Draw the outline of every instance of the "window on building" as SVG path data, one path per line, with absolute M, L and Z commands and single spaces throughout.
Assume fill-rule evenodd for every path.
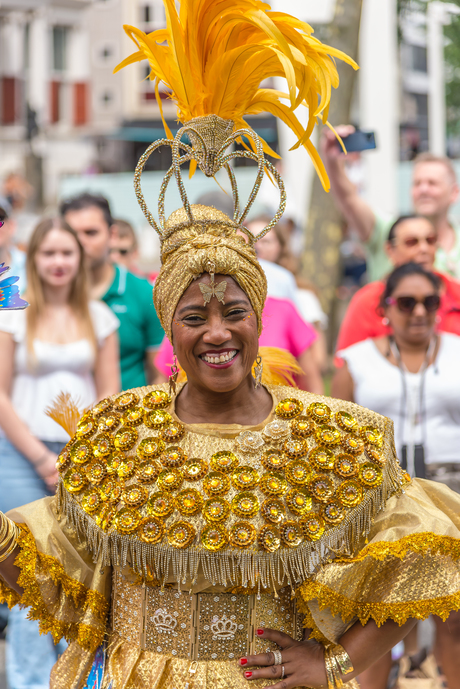
M 67 27 L 59 26 L 53 26 L 53 70 L 60 72 L 64 72 L 67 67 L 67 37 L 68 31 Z
M 152 9 L 150 5 L 146 4 L 141 7 L 141 21 L 148 23 L 152 22 L 153 19 L 152 14 Z
M 101 102 L 102 102 L 104 106 L 106 106 L 110 105 L 113 99 L 113 94 L 109 91 L 104 91 L 101 96 Z
M 107 45 L 103 47 L 101 51 L 101 58 L 104 60 L 106 60 L 112 57 L 113 52 L 111 47 Z
M 418 72 L 427 73 L 427 51 L 426 47 L 411 45 L 410 48 L 411 61 L 411 66 L 412 70 Z

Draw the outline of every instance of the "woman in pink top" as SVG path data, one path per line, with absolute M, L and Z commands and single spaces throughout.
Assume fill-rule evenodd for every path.
M 311 346 L 317 340 L 317 335 L 313 327 L 302 319 L 295 307 L 290 301 L 267 296 L 263 313 L 263 330 L 259 339 L 259 346 L 274 347 L 286 350 L 294 356 L 304 373 L 296 378 L 299 388 L 318 394 L 323 394 L 324 390 L 321 376 L 314 358 Z M 159 350 L 155 363 L 159 373 L 167 378 L 170 374 L 170 368 L 173 362 L 173 347 L 166 337 Z

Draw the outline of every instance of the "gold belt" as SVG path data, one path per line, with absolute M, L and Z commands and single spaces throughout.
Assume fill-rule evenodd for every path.
M 282 631 L 299 640 L 303 638 L 302 616 L 297 613 L 290 591 L 287 587 L 280 590 L 276 599 L 273 594 L 247 595 L 224 593 L 205 593 L 191 594 L 170 589 L 133 584 L 118 570 L 114 570 L 112 620 L 112 630 L 121 637 L 143 649 L 191 660 L 203 661 L 236 659 L 245 655 L 259 653 L 276 648 L 274 644 L 256 637 L 255 629 L 267 627 Z

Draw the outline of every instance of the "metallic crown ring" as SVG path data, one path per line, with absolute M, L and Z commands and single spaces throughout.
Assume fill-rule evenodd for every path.
M 282 655 L 281 651 L 277 650 L 273 650 L 275 651 L 272 651 L 274 658 L 274 665 L 281 665 L 282 663 Z

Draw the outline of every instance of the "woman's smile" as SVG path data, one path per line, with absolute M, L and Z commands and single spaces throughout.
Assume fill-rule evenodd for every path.
M 211 350 L 199 355 L 199 358 L 208 366 L 212 368 L 228 368 L 232 365 L 239 354 L 239 350 L 235 349 L 223 349 L 221 350 Z

